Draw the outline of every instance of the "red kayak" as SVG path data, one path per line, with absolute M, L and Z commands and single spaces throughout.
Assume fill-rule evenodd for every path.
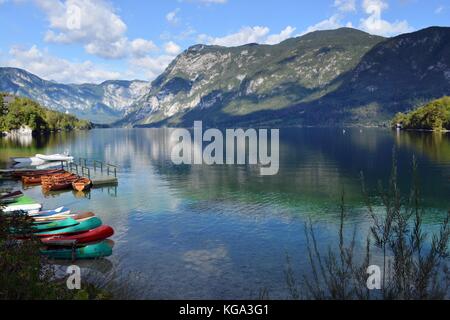
M 50 246 L 54 245 L 55 246 L 70 246 L 80 244 L 84 244 L 102 241 L 110 237 L 114 234 L 114 230 L 108 226 L 101 226 L 97 228 L 80 234 L 69 236 L 58 236 L 43 238 L 41 239 L 42 243 Z

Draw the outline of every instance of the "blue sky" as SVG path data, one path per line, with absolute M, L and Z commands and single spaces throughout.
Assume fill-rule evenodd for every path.
M 0 0 L 0 65 L 23 68 L 45 79 L 67 83 L 100 82 L 109 79 L 136 79 L 151 80 L 158 76 L 177 55 L 192 44 L 202 43 L 229 46 L 236 46 L 251 42 L 274 44 L 290 37 L 298 36 L 315 30 L 332 29 L 345 26 L 353 27 L 378 35 L 391 36 L 435 25 L 448 26 L 450 19 L 450 0 L 317 0 L 313 1 L 291 0 L 128 0 Z

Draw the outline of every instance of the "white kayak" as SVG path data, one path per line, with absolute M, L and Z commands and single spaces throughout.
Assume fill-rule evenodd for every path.
M 47 218 L 51 216 L 52 217 L 56 217 L 69 215 L 71 213 L 70 209 L 69 209 L 65 207 L 60 207 L 58 208 L 53 210 L 41 211 L 30 211 L 29 210 L 28 215 L 33 217 L 36 218 Z
M 74 158 L 70 156 L 62 154 L 56 154 L 48 155 L 36 154 L 35 157 L 42 160 L 51 162 L 52 161 L 73 161 Z

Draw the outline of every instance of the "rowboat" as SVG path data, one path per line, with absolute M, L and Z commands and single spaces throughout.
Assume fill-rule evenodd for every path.
M 22 183 L 27 185 L 40 184 L 41 182 L 41 176 L 22 176 L 21 181 L 22 179 Z
M 104 240 L 110 237 L 114 234 L 114 230 L 109 226 L 101 226 L 99 227 L 80 234 L 71 236 L 57 236 L 45 238 L 41 238 L 41 242 L 47 245 L 58 246 L 71 246 L 75 244 L 84 244 L 96 242 Z
M 35 201 L 35 200 L 25 195 L 16 200 L 16 202 L 7 205 L 3 208 L 2 209 L 3 212 L 7 213 L 23 211 L 26 212 L 40 211 L 42 207 L 43 206 Z
M 68 172 L 63 171 L 63 172 L 54 173 L 54 174 L 41 175 L 41 182 L 43 183 L 47 183 L 51 182 L 55 180 L 60 180 L 65 178 L 76 177 L 77 177 L 75 174 Z
M 59 260 L 57 259 L 64 260 L 93 259 L 110 256 L 112 253 L 112 249 L 111 245 L 106 241 L 98 243 L 84 246 L 84 247 L 72 249 L 57 249 L 47 248 L 47 250 L 41 250 L 41 254 L 46 256 L 49 258 Z
M 92 182 L 90 179 L 86 178 L 81 178 L 76 180 L 75 180 L 72 184 L 73 189 L 79 191 L 84 191 L 89 190 L 92 184 Z
M 85 221 L 79 223 L 78 225 L 62 229 L 37 233 L 35 235 L 39 237 L 48 237 L 62 235 L 73 235 L 85 232 L 99 227 L 102 225 L 102 221 L 98 218 L 96 216 Z
M 54 216 L 42 217 L 33 217 L 34 222 L 35 224 L 46 223 L 63 220 L 69 218 L 71 218 L 78 221 L 79 222 L 86 221 L 86 220 L 95 216 L 95 214 L 91 212 L 84 212 L 86 213 L 73 214 L 63 215 L 59 216 L 59 215 Z
M 66 155 L 62 154 L 56 154 L 48 155 L 36 154 L 35 157 L 42 160 L 50 162 L 57 161 L 73 161 L 74 158 L 71 156 Z
M 58 173 L 60 173 L 64 171 L 61 169 L 49 169 L 47 170 L 16 170 L 12 172 L 12 176 L 15 178 L 20 178 L 23 176 L 48 175 Z
M 59 208 L 52 210 L 43 211 L 29 212 L 29 216 L 31 216 L 34 218 L 45 218 L 49 217 L 62 216 L 69 215 L 71 211 L 70 210 L 69 208 L 63 207 L 59 207 Z
M 27 175 L 22 175 L 21 179 L 24 184 L 39 184 L 41 183 L 43 178 L 48 176 L 52 176 L 51 177 L 60 175 L 69 174 L 70 173 L 66 173 L 64 170 L 60 169 L 61 170 L 56 170 L 53 172 L 42 174 L 39 173 Z
M 55 181 L 49 184 L 42 185 L 43 189 L 46 191 L 56 191 L 70 189 L 72 188 L 72 182 L 75 180 L 71 179 L 66 179 L 59 181 Z
M 32 227 L 33 230 L 37 232 L 41 232 L 50 230 L 61 229 L 70 227 L 75 226 L 80 224 L 78 221 L 71 218 L 67 218 L 67 219 L 44 224 L 34 225 Z

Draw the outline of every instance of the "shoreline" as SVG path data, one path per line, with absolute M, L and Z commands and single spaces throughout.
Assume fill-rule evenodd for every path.
M 450 130 L 440 130 L 422 129 L 399 129 L 398 131 L 414 132 L 418 132 L 435 133 L 450 133 Z M 392 128 L 392 130 L 397 130 L 397 128 Z

